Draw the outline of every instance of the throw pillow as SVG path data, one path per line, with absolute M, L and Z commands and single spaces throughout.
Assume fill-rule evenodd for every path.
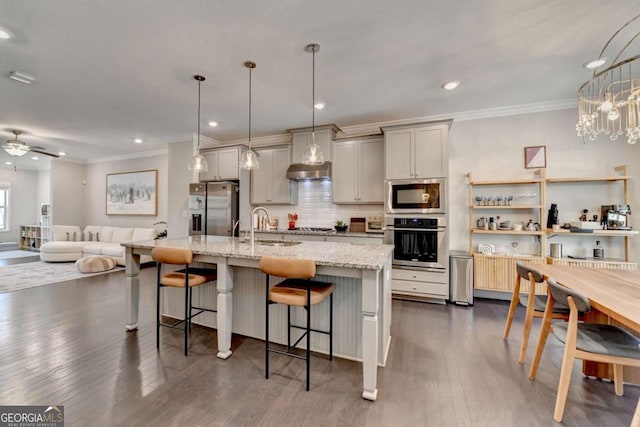
M 73 232 L 73 233 L 72 237 L 73 235 L 72 241 L 77 241 L 77 232 Z
M 86 233 L 82 232 L 80 234 L 80 241 L 85 241 L 85 234 Z
M 95 241 L 99 241 L 99 232 L 96 232 L 95 239 Z
M 66 241 L 69 241 L 70 239 L 70 233 L 68 232 L 66 232 Z
M 88 241 L 93 241 L 93 232 L 89 231 L 88 234 Z

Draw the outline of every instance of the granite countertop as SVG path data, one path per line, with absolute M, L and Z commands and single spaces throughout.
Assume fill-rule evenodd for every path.
M 151 249 L 155 247 L 190 248 L 194 254 L 217 256 L 229 258 L 258 260 L 263 256 L 272 256 L 314 260 L 318 266 L 323 266 L 373 270 L 381 270 L 386 260 L 391 256 L 394 246 L 385 244 L 373 245 L 333 242 L 302 242 L 296 245 L 288 246 L 269 246 L 256 243 L 254 251 L 252 253 L 250 242 L 237 238 L 218 236 L 191 236 L 187 238 L 138 241 L 120 243 L 125 247 L 144 249 Z
M 354 232 L 341 232 L 339 233 L 334 230 L 328 231 L 319 231 L 297 230 L 293 230 L 284 229 L 280 230 L 256 230 L 255 233 L 283 234 L 313 235 L 326 236 L 349 237 L 357 237 L 382 238 L 384 233 L 376 233 Z M 246 231 L 244 230 L 241 233 L 243 236 Z

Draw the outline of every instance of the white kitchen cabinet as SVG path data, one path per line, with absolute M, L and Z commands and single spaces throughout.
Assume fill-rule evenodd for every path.
M 255 205 L 264 204 L 297 204 L 297 182 L 290 180 L 285 176 L 291 160 L 289 146 L 271 148 L 255 150 L 259 156 L 260 167 L 251 171 L 251 204 Z
M 381 172 L 384 168 L 383 145 L 382 137 L 369 137 L 339 140 L 334 142 L 334 156 L 332 178 L 333 203 L 384 203 L 384 183 Z
M 332 149 L 332 142 L 340 130 L 336 125 L 332 124 L 331 125 L 315 126 L 315 143 L 319 146 L 323 153 L 325 161 L 331 162 L 333 158 Z M 311 128 L 303 128 L 299 129 L 291 129 L 292 138 L 293 154 L 291 163 L 301 163 L 302 155 L 305 149 L 312 141 L 312 132 Z
M 200 174 L 200 180 L 203 181 L 217 180 L 216 181 L 231 179 L 235 180 L 239 179 L 239 165 L 240 147 L 230 147 L 202 152 L 202 154 L 206 159 L 208 167 L 208 171 Z
M 448 130 L 452 121 L 441 122 L 427 123 L 408 125 L 383 127 L 384 135 L 385 179 L 389 180 L 396 179 L 415 179 L 448 177 Z

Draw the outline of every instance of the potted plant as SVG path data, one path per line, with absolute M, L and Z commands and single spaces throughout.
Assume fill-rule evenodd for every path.
M 167 225 L 168 225 L 166 221 L 160 221 L 153 224 L 156 226 L 156 236 L 153 240 L 163 239 L 167 238 L 168 234 L 167 229 Z
M 336 223 L 335 228 L 337 232 L 346 232 L 348 225 L 345 224 L 344 221 L 340 220 L 337 220 Z

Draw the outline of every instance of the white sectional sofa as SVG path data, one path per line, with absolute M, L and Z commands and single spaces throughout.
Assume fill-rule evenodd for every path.
M 98 255 L 104 255 L 113 257 L 118 265 L 125 265 L 125 248 L 119 244 L 123 242 L 132 241 L 153 240 L 157 232 L 155 228 L 132 228 L 101 226 L 88 226 L 83 230 L 76 226 L 53 225 L 52 230 L 52 241 L 44 244 L 40 248 L 40 254 L 41 260 L 49 262 L 64 262 L 75 261 L 85 256 Z M 142 255 L 140 259 L 142 263 L 151 261 L 151 257 Z

